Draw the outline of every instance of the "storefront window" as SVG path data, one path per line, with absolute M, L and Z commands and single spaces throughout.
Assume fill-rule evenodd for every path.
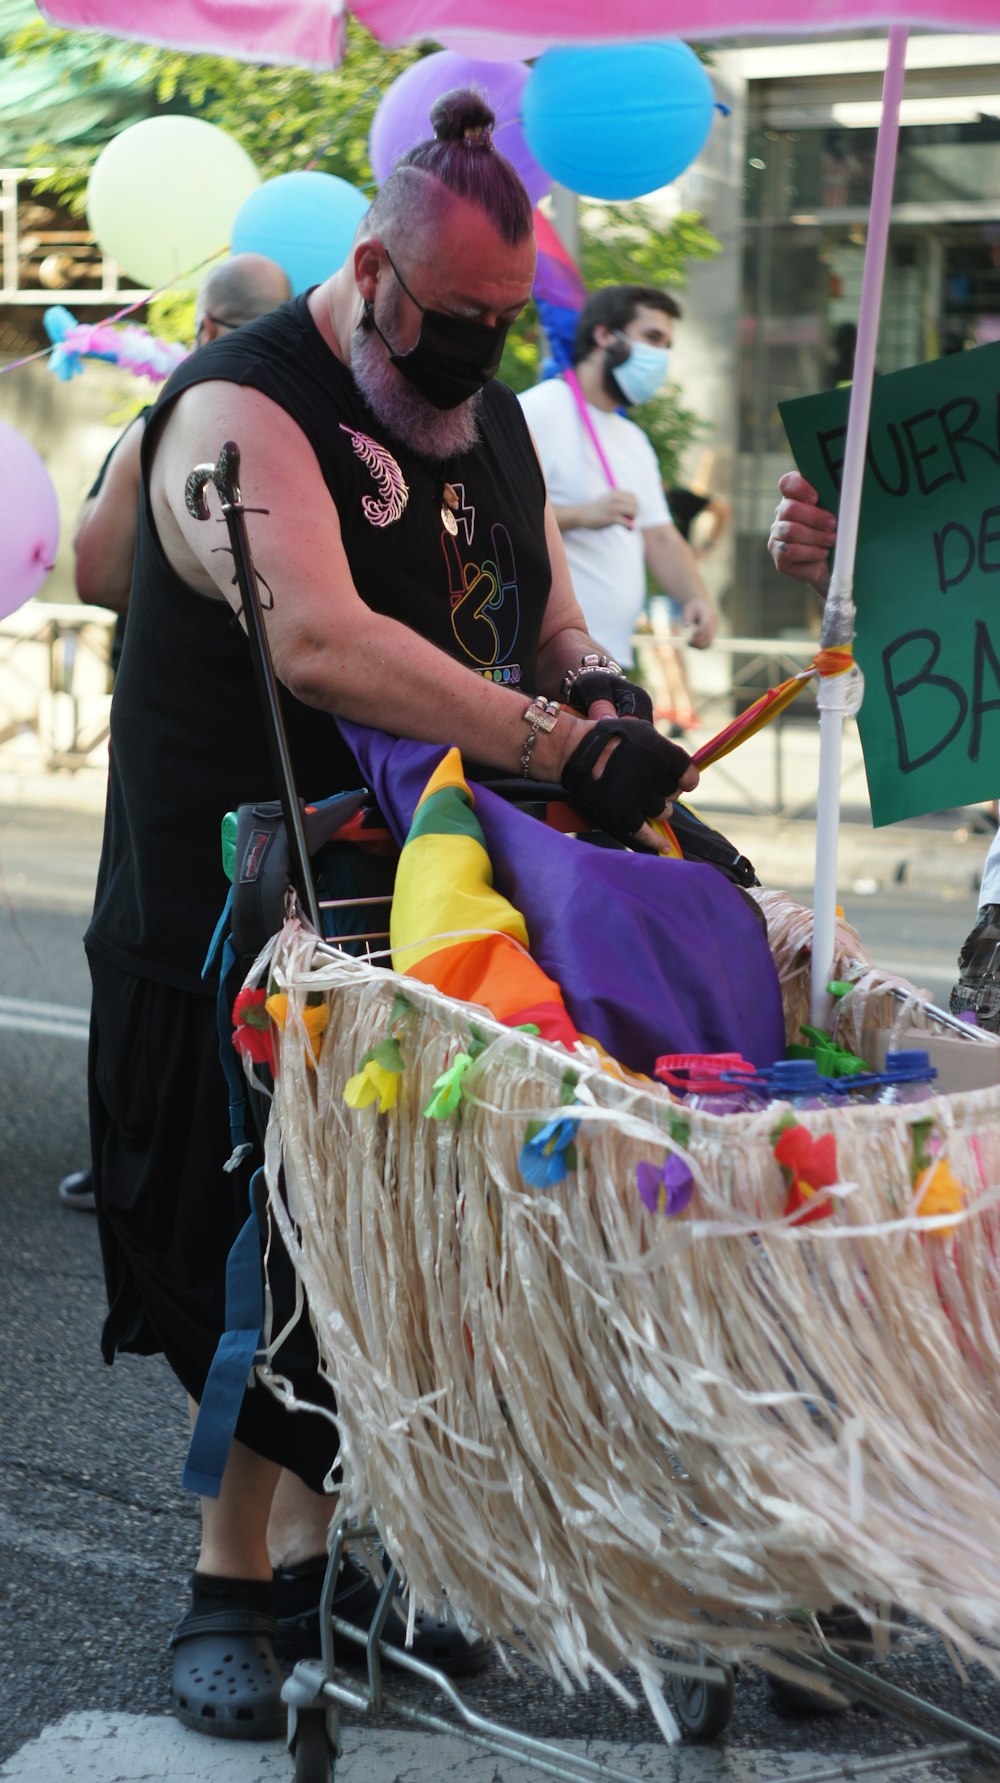
M 760 635 L 815 626 L 816 614 L 809 595 L 775 577 L 760 546 L 773 514 L 777 477 L 791 464 L 777 406 L 780 401 L 851 380 L 876 132 L 828 122 L 796 130 L 766 127 L 759 117 L 747 140 L 739 430 L 740 473 L 736 519 L 741 561 L 738 630 Z M 1000 120 L 985 115 L 977 121 L 902 128 L 876 364 L 880 374 L 1000 338 L 1000 199 L 994 215 L 988 198 L 1000 192 Z

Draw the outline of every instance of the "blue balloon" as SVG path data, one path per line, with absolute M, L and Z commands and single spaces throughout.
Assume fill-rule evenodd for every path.
M 599 200 L 634 199 L 670 183 L 695 159 L 708 136 L 715 109 L 714 93 L 706 70 L 688 45 L 675 40 L 550 49 L 533 66 L 522 99 L 522 124 L 530 152 L 550 176 L 573 192 Z
M 299 171 L 277 176 L 261 184 L 246 198 L 237 213 L 231 232 L 231 253 L 256 252 L 269 257 L 284 269 L 296 295 L 323 281 L 342 264 L 350 248 L 359 222 L 371 202 L 358 190 L 337 176 L 315 171 Z

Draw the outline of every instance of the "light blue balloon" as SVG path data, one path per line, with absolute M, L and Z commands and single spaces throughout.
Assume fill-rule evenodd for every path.
M 298 171 L 277 176 L 259 185 L 240 206 L 231 231 L 231 253 L 257 252 L 275 261 L 285 271 L 296 295 L 325 280 L 345 261 L 358 225 L 370 202 L 361 192 L 337 176 L 315 171 Z
M 597 199 L 618 200 L 641 197 L 671 182 L 696 158 L 709 134 L 715 107 L 714 93 L 705 68 L 687 44 L 674 40 L 549 49 L 535 62 L 522 97 L 522 124 L 530 152 L 552 178 L 577 194 Z

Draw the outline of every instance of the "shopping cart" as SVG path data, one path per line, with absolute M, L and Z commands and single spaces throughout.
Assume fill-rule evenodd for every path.
M 297 1666 L 286 1688 L 297 1783 L 323 1783 L 334 1775 L 341 1705 L 454 1732 L 555 1776 L 621 1778 L 625 1775 L 478 1716 L 448 1679 L 380 1638 L 398 1576 L 392 1565 L 367 1635 L 330 1615 L 344 1535 L 378 1529 L 403 1561 L 412 1601 L 451 1605 L 569 1684 L 632 1667 L 665 1732 L 713 1737 L 732 1713 L 735 1667 L 746 1658 L 819 1693 L 844 1692 L 948 1737 L 915 1757 L 1000 1756 L 1000 1739 L 882 1681 L 824 1637 L 821 1613 L 846 1602 L 881 1638 L 879 1604 L 901 1603 L 963 1652 L 1000 1671 L 992 1645 L 1000 1609 L 1000 1445 L 996 1414 L 1000 1321 L 1000 1090 L 934 1099 L 926 1121 L 943 1136 L 935 1159 L 962 1194 L 929 1215 L 914 1203 L 912 1121 L 905 1110 L 854 1106 L 799 1117 L 810 1142 L 834 1141 L 839 1167 L 825 1213 L 805 1226 L 787 1215 L 772 1139 L 773 1116 L 683 1114 L 657 1087 L 616 1077 L 585 1047 L 574 1059 L 569 1103 L 566 1053 L 393 972 L 382 959 L 384 923 L 363 919 L 360 957 L 327 940 L 287 756 L 242 518 L 235 447 L 189 481 L 191 511 L 207 514 L 206 483 L 219 487 L 274 744 L 297 903 L 251 972 L 287 994 L 266 1146 L 272 1212 L 306 1291 L 320 1350 L 339 1400 L 344 1512 L 323 1591 L 321 1659 Z M 854 985 L 855 1043 L 878 1023 L 947 1027 L 948 1019 L 873 967 L 848 929 L 839 931 L 836 971 Z M 793 1032 L 806 1015 L 808 916 L 780 894 L 763 894 Z M 396 1034 L 405 1066 L 391 1118 L 348 1116 L 343 1092 L 365 1054 Z M 632 1189 L 639 1160 L 681 1158 L 698 1192 L 690 1213 L 675 1221 L 641 1207 Z M 563 1123 L 577 1156 L 543 1194 L 527 1190 L 518 1169 L 526 1132 L 536 1122 Z M 434 1686 L 453 1712 L 446 1718 L 385 1690 L 386 1662 Z M 430 1123 L 424 1114 L 461 1050 L 466 1061 L 454 1117 Z M 335 1641 L 362 1645 L 368 1676 L 360 1683 L 338 1665 Z M 328 1013 L 320 1052 L 310 1044 L 304 1013 L 324 1001 Z

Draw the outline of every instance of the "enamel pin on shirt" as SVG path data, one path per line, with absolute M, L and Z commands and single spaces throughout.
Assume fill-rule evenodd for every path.
M 457 536 L 458 530 L 458 524 L 455 513 L 459 505 L 459 499 L 456 491 L 450 483 L 444 482 L 442 493 L 441 516 L 442 523 L 448 533 L 452 536 Z

